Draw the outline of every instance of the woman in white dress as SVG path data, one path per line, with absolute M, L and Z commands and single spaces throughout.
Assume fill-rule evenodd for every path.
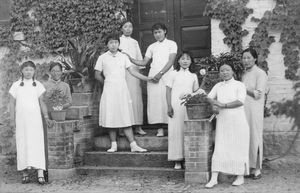
M 111 142 L 111 147 L 108 152 L 117 152 L 116 130 L 120 128 L 124 130 L 124 133 L 129 141 L 132 152 L 146 152 L 147 150 L 140 147 L 135 143 L 132 127 L 134 120 L 132 101 L 130 95 L 125 78 L 125 71 L 128 70 L 131 74 L 140 79 L 147 81 L 153 80 L 141 74 L 134 70 L 133 66 L 126 55 L 118 51 L 120 42 L 118 35 L 112 34 L 106 38 L 106 44 L 109 50 L 98 58 L 95 68 L 95 76 L 97 80 L 104 84 L 103 91 L 100 102 L 99 117 L 99 125 L 109 130 L 109 134 Z
M 250 140 L 249 163 L 250 170 L 251 175 L 249 176 L 255 179 L 261 179 L 261 172 L 263 157 L 263 131 L 264 109 L 265 95 L 266 91 L 267 81 L 267 76 L 265 72 L 257 66 L 257 62 L 258 56 L 256 50 L 249 48 L 243 51 L 242 60 L 246 70 L 242 78 L 242 80 L 246 87 L 247 93 L 245 104 L 245 110 L 250 129 Z
M 43 94 L 45 90 L 44 86 L 38 81 L 34 80 L 34 75 L 36 67 L 34 63 L 30 61 L 22 63 L 21 68 L 22 77 L 19 81 L 14 82 L 9 91 L 10 97 L 11 127 L 16 128 L 17 163 L 17 167 L 18 171 L 23 171 L 22 183 L 29 183 L 28 169 L 38 169 L 38 182 L 43 185 L 45 182 L 43 171 L 46 169 L 44 143 L 44 135 L 41 110 L 48 125 L 50 122 L 47 112 L 47 107 L 43 100 Z
M 182 103 L 182 98 L 187 95 L 195 92 L 199 89 L 199 85 L 197 76 L 194 72 L 195 65 L 192 57 L 189 52 L 184 52 L 179 55 L 178 59 L 173 71 L 170 74 L 169 80 L 167 84 L 166 93 L 168 108 L 168 161 L 175 161 L 175 165 L 174 169 L 182 169 L 181 163 L 184 158 L 184 135 L 183 135 L 185 124 L 184 126 L 184 121 L 186 117 L 186 107 L 180 103 Z M 203 93 L 205 91 L 201 89 Z M 199 91 L 196 93 L 200 93 Z
M 150 66 L 149 76 L 154 77 L 155 83 L 151 82 L 148 82 L 147 87 L 147 95 L 148 97 L 147 106 L 148 124 L 157 124 L 158 128 L 157 136 L 161 137 L 165 135 L 164 134 L 162 126 L 168 123 L 166 96 L 166 84 L 168 75 L 173 68 L 173 64 L 176 58 L 177 50 L 177 44 L 173 41 L 166 38 L 167 33 L 167 29 L 165 25 L 161 23 L 157 23 L 152 26 L 152 32 L 154 37 L 157 41 L 149 46 L 147 49 L 145 56 L 143 60 L 136 60 L 130 57 L 131 62 L 137 65 L 145 66 L 152 58 L 152 62 Z
M 219 182 L 217 180 L 219 172 L 238 176 L 232 185 L 237 186 L 244 184 L 244 175 L 249 174 L 249 129 L 243 105 L 246 97 L 246 90 L 245 86 L 242 82 L 236 81 L 233 77 L 233 69 L 229 64 L 224 64 L 219 68 L 220 76 L 223 81 L 216 84 L 208 95 L 208 99 L 212 104 L 214 110 L 218 112 L 217 119 L 214 154 L 213 152 L 211 169 L 212 173 L 210 181 L 206 184 L 205 188 L 211 188 Z
M 126 72 L 126 80 L 132 101 L 133 107 L 134 120 L 133 124 L 135 129 L 135 132 L 141 135 L 145 135 L 147 133 L 146 132 L 142 130 L 141 126 L 143 123 L 143 109 L 142 92 L 140 80 L 132 75 L 127 71 Z M 132 22 L 127 20 L 122 23 L 121 27 L 122 35 L 120 38 L 120 45 L 119 47 L 121 51 L 126 53 L 131 57 L 138 60 L 142 60 L 142 56 L 140 48 L 138 43 L 135 39 L 131 38 L 133 27 Z M 139 67 L 137 66 L 133 66 L 134 69 L 139 72 Z

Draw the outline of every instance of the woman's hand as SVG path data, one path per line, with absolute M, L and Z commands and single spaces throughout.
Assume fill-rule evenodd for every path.
M 213 106 L 217 106 L 219 108 L 225 108 L 225 104 L 223 103 L 218 102 L 220 101 L 214 100 L 213 102 Z
M 153 79 L 156 83 L 158 83 L 162 76 L 162 74 L 160 72 L 156 74 Z
M 218 114 L 219 112 L 219 107 L 218 107 L 214 105 L 212 106 L 212 110 L 214 114 Z
M 170 118 L 173 118 L 174 112 L 172 106 L 169 106 L 168 108 L 168 112 L 167 113 Z
M 49 119 L 47 116 L 45 119 L 47 126 L 48 127 L 53 127 L 54 123 L 54 121 Z

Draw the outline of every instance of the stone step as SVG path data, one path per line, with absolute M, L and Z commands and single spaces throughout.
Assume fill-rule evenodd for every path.
M 184 170 L 175 170 L 171 168 L 149 167 L 121 167 L 91 166 L 84 166 L 76 168 L 76 170 L 77 174 L 81 175 L 104 176 L 115 176 L 136 177 L 154 177 L 171 179 L 184 180 Z
M 149 151 L 167 151 L 168 149 L 168 138 L 167 136 L 163 137 L 158 137 L 154 135 L 152 136 L 148 136 L 149 134 L 145 135 L 147 136 L 135 136 L 136 141 L 138 145 L 148 150 Z M 96 137 L 95 138 L 94 143 L 95 150 L 105 151 L 111 147 L 111 143 L 108 135 L 104 135 Z M 130 146 L 128 141 L 126 137 L 118 137 L 117 140 L 118 146 L 118 150 L 121 151 L 130 151 Z
M 69 120 L 75 120 L 82 119 L 87 116 L 90 116 L 91 114 L 88 106 L 72 106 L 68 108 L 66 115 L 66 119 Z
M 142 128 L 147 134 L 144 136 L 156 136 L 158 127 L 154 125 L 143 125 Z M 97 129 L 95 129 L 95 136 L 100 136 L 106 134 L 108 134 L 109 129 L 101 128 L 100 127 Z M 166 136 L 168 135 L 168 131 L 167 126 L 165 126 L 163 127 L 164 131 L 164 135 Z M 135 136 L 140 136 L 140 135 L 135 133 Z M 120 128 L 119 132 L 121 130 Z
M 72 105 L 77 106 L 86 106 L 90 105 L 93 101 L 92 102 L 93 97 L 93 93 L 72 93 Z
M 84 158 L 84 165 L 89 166 L 96 166 L 119 167 L 151 167 L 172 168 L 174 164 L 174 163 L 167 160 L 167 152 L 147 152 L 143 153 L 129 152 L 116 152 L 112 153 L 97 151 L 93 151 L 95 152 L 86 152 Z

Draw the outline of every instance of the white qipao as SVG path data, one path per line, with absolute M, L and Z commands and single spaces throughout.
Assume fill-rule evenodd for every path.
M 245 102 L 245 109 L 246 115 L 250 128 L 250 147 L 249 158 L 250 162 L 249 163 L 251 168 L 256 168 L 256 162 L 259 155 L 259 163 L 260 168 L 262 167 L 263 153 L 263 131 L 264 109 L 264 104 L 267 82 L 267 76 L 265 72 L 261 69 L 255 65 L 250 70 L 246 71 L 242 78 L 243 83 L 247 86 L 245 87 L 254 91 L 254 98 L 248 95 L 247 96 Z
M 167 86 L 172 89 L 171 94 L 171 103 L 173 110 L 174 114 L 172 118 L 168 117 L 168 161 L 181 161 L 184 157 L 184 151 L 183 153 L 184 145 L 184 135 L 183 135 L 185 124 L 184 126 L 184 121 L 187 116 L 186 109 L 185 105 L 181 104 L 182 100 L 179 98 L 184 94 L 191 94 L 193 91 L 193 89 L 198 87 L 198 82 L 197 75 L 191 72 L 187 69 L 181 69 L 178 71 L 173 71 L 170 73 L 169 80 Z
M 217 116 L 217 120 L 215 142 L 215 146 L 213 155 L 212 160 L 212 171 L 221 172 L 234 175 L 243 175 L 249 173 L 249 127 L 247 122 L 245 113 L 244 106 L 242 106 L 235 108 L 229 108 L 221 109 Z M 222 103 L 229 103 L 238 100 L 244 103 L 246 96 L 246 90 L 245 85 L 241 82 L 237 81 L 232 78 L 231 80 L 220 82 L 216 84 L 208 95 L 209 98 L 213 98 Z
M 21 80 L 18 81 L 13 84 L 10 89 L 9 92 L 16 101 L 15 112 L 16 110 L 16 135 L 17 157 L 17 170 L 23 170 L 29 167 L 45 170 L 45 160 L 44 139 L 44 135 L 42 119 L 40 106 L 39 101 L 39 97 L 45 92 L 45 88 L 40 82 L 36 81 L 36 86 L 32 85 L 33 81 L 24 79 L 24 86 L 20 86 Z
M 149 124 L 166 123 L 168 122 L 167 110 L 166 93 L 166 84 L 169 73 L 173 68 L 172 66 L 171 69 L 163 75 L 159 82 L 155 84 L 150 82 L 147 83 L 147 95 L 148 93 L 147 110 L 148 120 Z M 167 63 L 169 59 L 170 54 L 177 54 L 177 44 L 173 41 L 166 38 L 161 42 L 158 41 L 152 44 L 148 47 L 146 52 L 145 57 L 152 58 L 152 62 L 150 68 L 149 75 L 147 76 L 153 77 L 162 70 L 162 69 Z
M 126 72 L 126 80 L 127 84 L 130 94 L 132 100 L 134 117 L 134 121 L 133 125 L 142 125 L 143 123 L 143 110 L 142 93 L 141 84 L 139 79 L 133 76 L 127 71 Z M 142 60 L 142 56 L 140 48 L 138 42 L 134 39 L 133 38 L 122 35 L 120 38 L 120 44 L 119 48 L 123 51 L 130 55 L 133 59 Z M 134 66 L 134 70 L 139 71 L 139 67 L 138 66 Z
M 99 57 L 96 63 L 95 69 L 103 73 L 105 78 L 103 91 L 100 102 L 99 111 L 99 125 L 108 128 L 115 128 L 128 127 L 133 125 L 133 119 L 134 119 L 132 106 L 132 102 L 125 78 L 125 72 L 132 64 L 129 60 L 127 56 L 119 52 L 115 55 L 108 51 Z

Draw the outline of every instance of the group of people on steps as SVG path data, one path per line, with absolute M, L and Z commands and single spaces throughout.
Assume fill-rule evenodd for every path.
M 181 104 L 184 97 L 199 94 L 206 95 L 212 105 L 217 117 L 215 147 L 212 159 L 211 179 L 204 187 L 211 188 L 217 184 L 218 172 L 237 175 L 237 179 L 232 184 L 237 186 L 243 184 L 245 175 L 254 179 L 259 179 L 261 175 L 263 148 L 262 150 L 263 112 L 267 77 L 266 73 L 257 66 L 258 55 L 254 49 L 250 48 L 243 51 L 242 61 L 246 69 L 241 82 L 234 79 L 234 68 L 229 64 L 222 64 L 218 70 L 223 81 L 216 84 L 210 92 L 206 93 L 199 85 L 195 69 L 194 59 L 191 53 L 187 51 L 177 54 L 177 43 L 167 38 L 167 27 L 161 23 L 157 23 L 152 26 L 152 32 L 156 41 L 149 46 L 143 58 L 137 41 L 132 38 L 133 25 L 131 21 L 126 21 L 121 25 L 122 37 L 112 33 L 106 37 L 106 43 L 108 51 L 99 56 L 95 66 L 95 77 L 103 86 L 103 91 L 100 101 L 99 110 L 99 125 L 108 130 L 111 143 L 111 147 L 106 151 L 115 153 L 118 149 L 117 140 L 117 130 L 122 129 L 129 142 L 132 152 L 147 152 L 147 150 L 141 147 L 136 143 L 133 130 L 142 135 L 147 133 L 140 128 L 143 123 L 143 115 L 142 94 L 140 80 L 147 81 L 147 115 L 149 124 L 156 124 L 158 128 L 157 137 L 164 136 L 163 126 L 168 123 L 168 160 L 175 162 L 174 169 L 182 169 L 184 158 L 183 135 L 186 112 L 185 106 Z M 61 63 L 52 63 L 50 67 L 50 80 L 43 84 L 35 79 L 36 65 L 31 61 L 26 61 L 20 67 L 22 76 L 19 81 L 14 82 L 9 91 L 10 97 L 11 126 L 16 128 L 17 156 L 17 166 L 19 171 L 23 171 L 22 183 L 29 183 L 28 169 L 38 169 L 38 180 L 39 184 L 45 184 L 44 174 L 43 172 L 46 168 L 45 159 L 43 122 L 51 127 L 52 122 L 49 118 L 47 107 L 47 99 L 54 88 L 60 88 L 67 96 L 67 102 L 63 108 L 68 108 L 72 102 L 69 85 L 61 81 L 62 67 Z M 152 60 L 148 77 L 138 72 L 147 65 Z

